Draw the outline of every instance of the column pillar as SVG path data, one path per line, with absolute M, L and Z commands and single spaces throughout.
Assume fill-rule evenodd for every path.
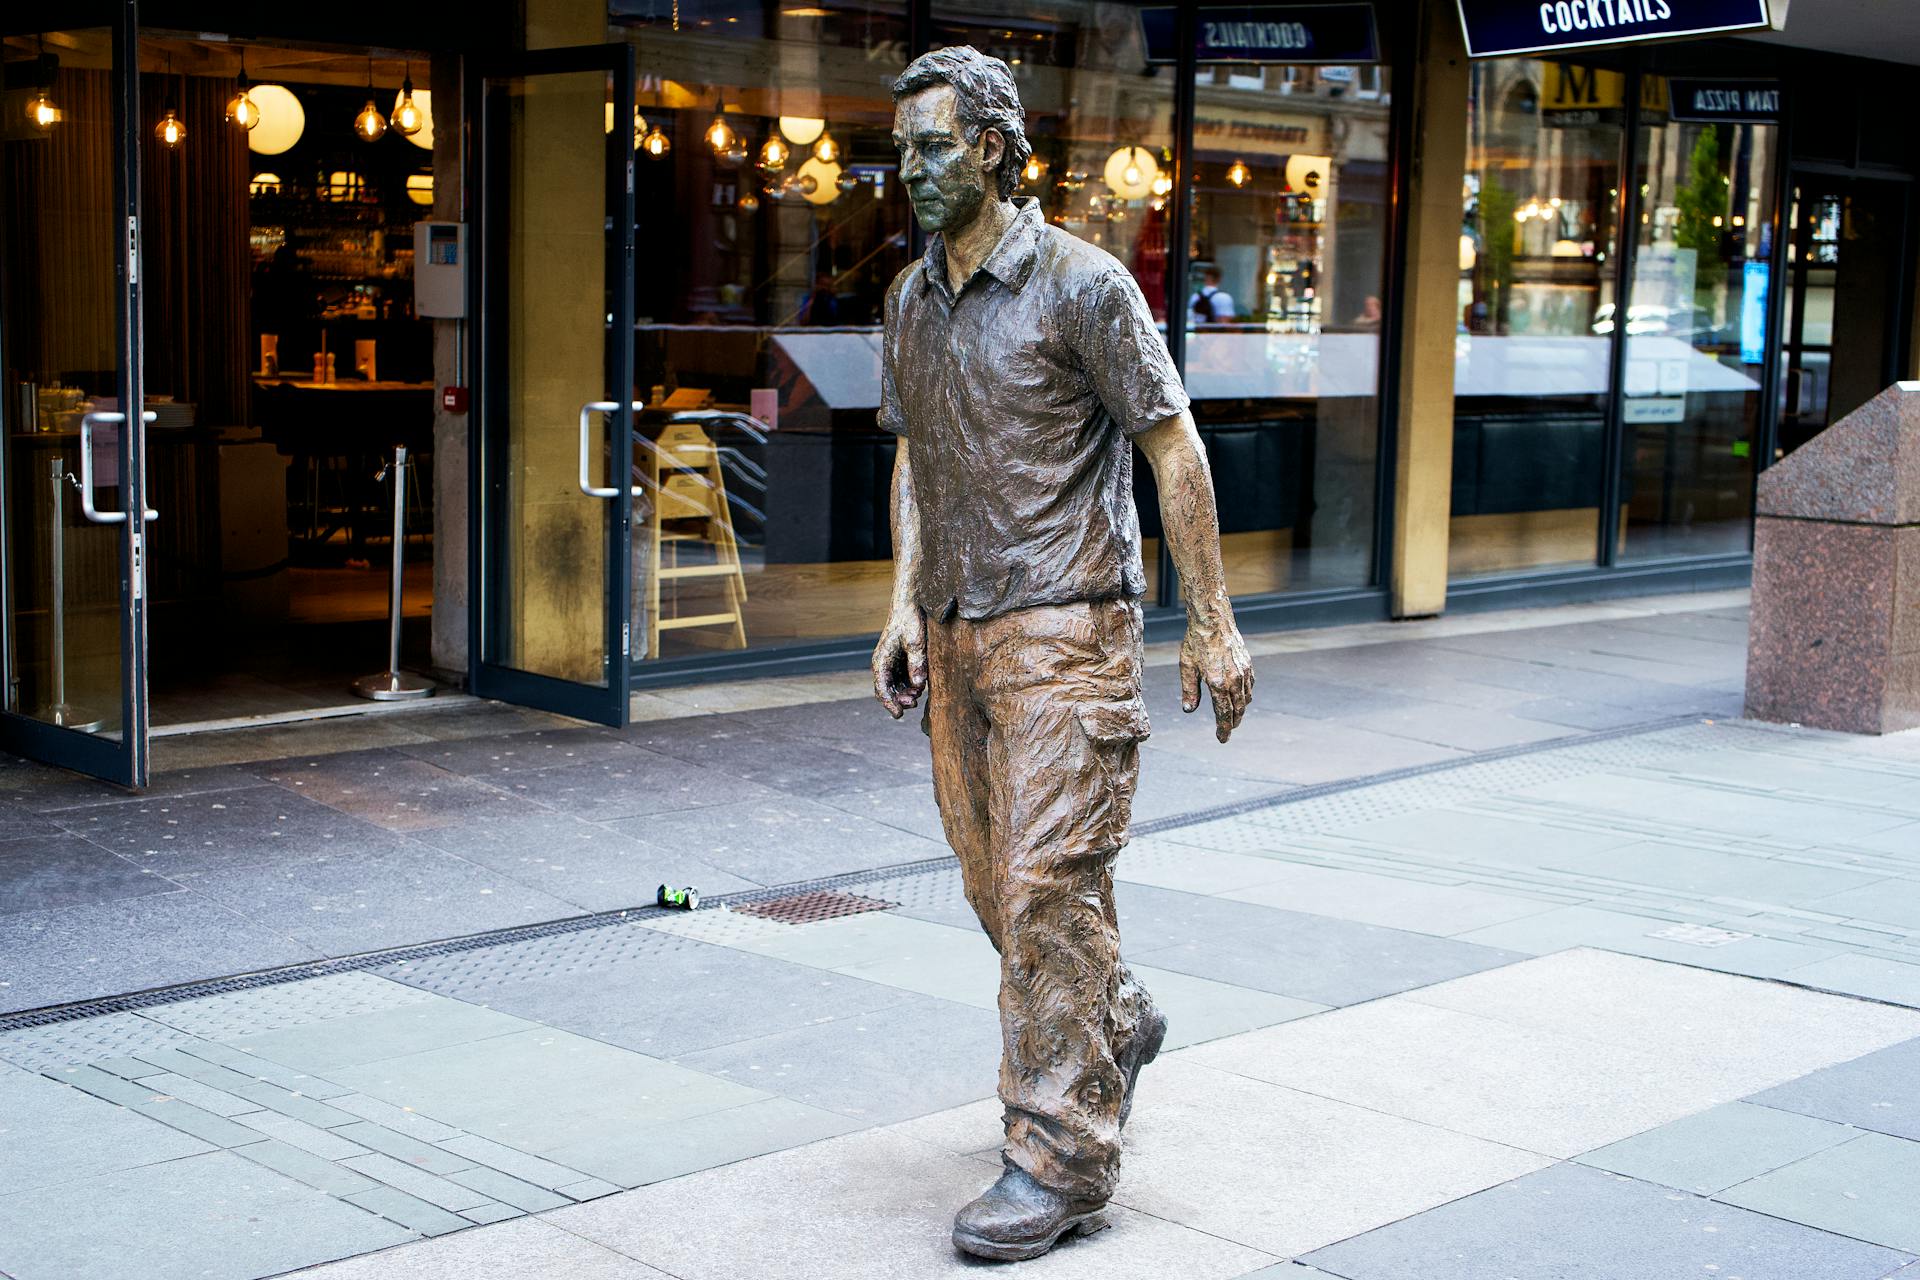
M 1410 167 L 1409 228 L 1402 297 L 1401 341 L 1397 367 L 1399 395 L 1393 493 L 1394 511 L 1389 604 L 1394 618 L 1429 616 L 1443 611 L 1446 594 L 1451 485 L 1455 335 L 1459 318 L 1459 244 L 1466 149 L 1465 115 L 1470 74 L 1458 17 L 1451 0 L 1428 0 L 1423 9 L 1412 83 L 1413 116 L 1406 162 Z

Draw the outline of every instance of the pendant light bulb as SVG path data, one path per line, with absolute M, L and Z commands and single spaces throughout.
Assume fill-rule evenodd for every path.
M 1157 197 L 1165 197 L 1172 189 L 1172 178 L 1167 174 L 1163 172 L 1155 177 L 1151 185 L 1152 194 Z
M 165 109 L 163 116 L 155 130 L 155 136 L 164 147 L 170 150 L 178 149 L 185 139 L 187 131 L 184 125 L 180 120 L 175 106 L 169 103 Z
M 1237 188 L 1245 186 L 1251 176 L 1249 168 L 1243 161 L 1237 159 L 1226 172 L 1225 176 L 1228 181 Z
M 61 112 L 47 93 L 43 91 L 38 93 L 26 104 L 26 116 L 33 128 L 42 133 L 48 132 L 61 118 Z
M 768 138 L 761 149 L 759 156 L 759 163 L 762 168 L 770 171 L 780 169 L 785 166 L 791 154 L 788 144 L 776 133 Z
M 243 51 L 240 71 L 237 81 L 235 93 L 225 107 L 225 120 L 244 131 L 251 131 L 259 124 L 260 118 L 259 108 L 249 93 L 251 85 L 245 69 L 245 56 Z
M 1039 181 L 1045 172 L 1045 167 L 1037 156 L 1030 155 L 1027 160 L 1022 170 L 1022 176 L 1024 180 L 1030 183 Z
M 717 114 L 704 136 L 711 149 L 716 153 L 724 153 L 731 149 L 736 140 L 737 136 L 722 115 Z
M 364 141 L 374 142 L 383 136 L 387 128 L 387 119 L 378 109 L 374 98 L 372 58 L 369 58 L 368 82 L 367 87 L 368 97 L 360 113 L 355 117 L 354 126 L 356 134 Z
M 813 157 L 823 165 L 836 163 L 840 158 L 841 153 L 838 145 L 831 135 L 823 133 L 813 147 Z
M 403 80 L 402 98 L 395 108 L 391 120 L 392 127 L 404 137 L 412 137 L 420 131 L 425 123 L 425 116 L 414 100 L 410 70 Z
M 658 124 L 654 124 L 641 139 L 640 148 L 646 155 L 653 159 L 664 158 L 671 150 L 671 140 Z
M 354 126 L 356 134 L 363 140 L 369 142 L 377 141 L 387 130 L 387 120 L 378 109 L 374 100 L 369 98 L 355 119 Z

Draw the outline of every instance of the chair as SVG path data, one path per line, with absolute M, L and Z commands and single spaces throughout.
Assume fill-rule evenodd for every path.
M 667 423 L 656 439 L 638 441 L 644 453 L 643 484 L 651 496 L 649 566 L 646 586 L 647 655 L 659 657 L 662 631 L 727 627 L 725 636 L 690 637 L 698 643 L 713 643 L 725 648 L 746 648 L 744 609 L 746 586 L 718 449 L 701 425 L 692 421 Z M 680 614 L 678 583 L 688 580 L 717 580 L 723 585 L 726 607 L 722 612 Z M 706 543 L 713 548 L 713 560 L 682 564 L 681 548 L 694 543 Z M 674 583 L 675 589 L 663 599 L 663 583 Z

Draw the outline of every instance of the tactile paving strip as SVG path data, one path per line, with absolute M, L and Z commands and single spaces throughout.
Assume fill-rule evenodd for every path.
M 154 1049 L 173 1047 L 196 1040 L 195 1035 L 130 1012 L 124 1012 L 81 1018 L 52 1025 L 0 1032 L 0 1059 L 37 1072 L 118 1057 L 124 1057 Z
M 458 952 L 404 960 L 381 966 L 376 973 L 428 993 L 457 996 L 509 976 L 519 980 L 536 980 L 606 972 L 676 948 L 698 945 L 697 940 L 650 928 L 631 921 L 605 927 L 463 950 Z
M 429 998 L 429 994 L 373 974 L 356 972 L 323 976 L 303 982 L 226 993 L 159 1006 L 144 1013 L 147 1018 L 206 1039 L 219 1040 L 316 1023 L 413 1004 Z

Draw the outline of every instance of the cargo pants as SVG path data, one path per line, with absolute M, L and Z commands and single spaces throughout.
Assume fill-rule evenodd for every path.
M 929 688 L 923 727 L 931 741 L 935 789 L 944 829 L 960 863 L 966 896 L 1000 955 L 1003 1052 L 999 1082 L 1006 1135 L 1004 1158 L 1043 1185 L 1077 1200 L 1105 1200 L 1112 1191 L 1120 1157 L 1119 1117 L 1125 1081 L 1115 1055 L 1153 1005 L 1121 962 L 1111 867 L 1126 835 L 1139 764 L 1138 745 L 1150 732 L 1142 697 L 1142 616 L 1137 600 L 1107 600 L 1025 608 L 982 620 L 928 621 Z

